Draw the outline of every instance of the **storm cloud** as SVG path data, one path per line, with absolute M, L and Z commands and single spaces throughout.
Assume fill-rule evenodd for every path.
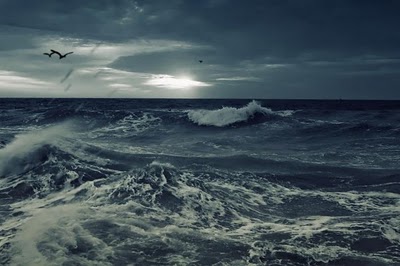
M 8 81 L 0 83 L 0 96 L 14 96 L 85 97 L 105 97 L 111 93 L 114 97 L 183 97 L 238 98 L 327 98 L 396 99 L 400 98 L 398 87 L 400 83 L 400 33 L 396 27 L 399 23 L 400 2 L 392 0 L 374 1 L 338 0 L 334 1 L 256 0 L 251 1 L 229 0 L 188 1 L 180 0 L 164 1 L 160 0 L 148 1 L 117 0 L 63 1 L 46 0 L 40 1 L 0 0 L 0 71 L 13 74 L 0 77 Z M 183 91 L 166 92 L 163 86 L 150 86 L 153 75 L 169 75 L 175 79 L 184 78 L 207 85 Z M 18 92 L 10 94 L 11 88 L 1 84 L 8 84 L 13 75 L 41 82 L 54 89 L 41 91 L 35 86 L 21 87 Z M 57 62 L 41 56 L 43 52 L 52 48 L 74 50 L 74 54 L 67 60 Z M 75 70 L 69 81 L 73 85 L 66 92 L 58 81 L 64 77 L 71 68 Z M 108 79 L 113 72 L 116 78 L 111 82 L 95 74 L 105 69 Z

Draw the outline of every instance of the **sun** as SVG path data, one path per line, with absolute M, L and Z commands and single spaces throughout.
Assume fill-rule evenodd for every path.
M 210 84 L 194 80 L 189 77 L 185 76 L 180 77 L 176 77 L 169 75 L 153 75 L 148 81 L 143 84 L 148 85 L 170 89 L 182 89 L 180 90 L 190 89 L 196 87 L 201 87 L 210 86 Z

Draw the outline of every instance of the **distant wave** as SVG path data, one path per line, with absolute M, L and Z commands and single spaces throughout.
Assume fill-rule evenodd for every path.
M 294 112 L 288 111 L 275 112 L 268 108 L 262 106 L 257 102 L 253 100 L 245 106 L 240 108 L 228 107 L 224 107 L 220 109 L 216 110 L 193 110 L 188 112 L 188 116 L 191 121 L 199 125 L 203 125 L 212 126 L 222 127 L 230 125 L 237 123 L 248 121 L 254 119 L 258 115 L 266 116 L 270 115 L 285 116 L 289 116 Z

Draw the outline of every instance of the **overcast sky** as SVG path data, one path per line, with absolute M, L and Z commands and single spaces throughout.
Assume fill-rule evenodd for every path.
M 390 0 L 177 0 L 0 0 L 0 97 L 118 97 L 229 98 L 240 98 L 385 99 L 400 99 L 400 1 Z M 55 53 L 51 58 L 43 54 L 51 49 L 74 53 L 60 60 Z

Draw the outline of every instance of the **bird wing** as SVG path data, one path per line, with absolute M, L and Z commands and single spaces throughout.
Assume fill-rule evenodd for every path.
M 64 55 L 64 56 L 68 55 L 73 53 L 74 52 L 69 52 L 65 54 Z
M 60 57 L 61 55 L 58 51 L 54 50 L 51 49 L 50 51 L 59 55 Z
M 48 53 L 42 53 L 45 55 L 51 55 Z

